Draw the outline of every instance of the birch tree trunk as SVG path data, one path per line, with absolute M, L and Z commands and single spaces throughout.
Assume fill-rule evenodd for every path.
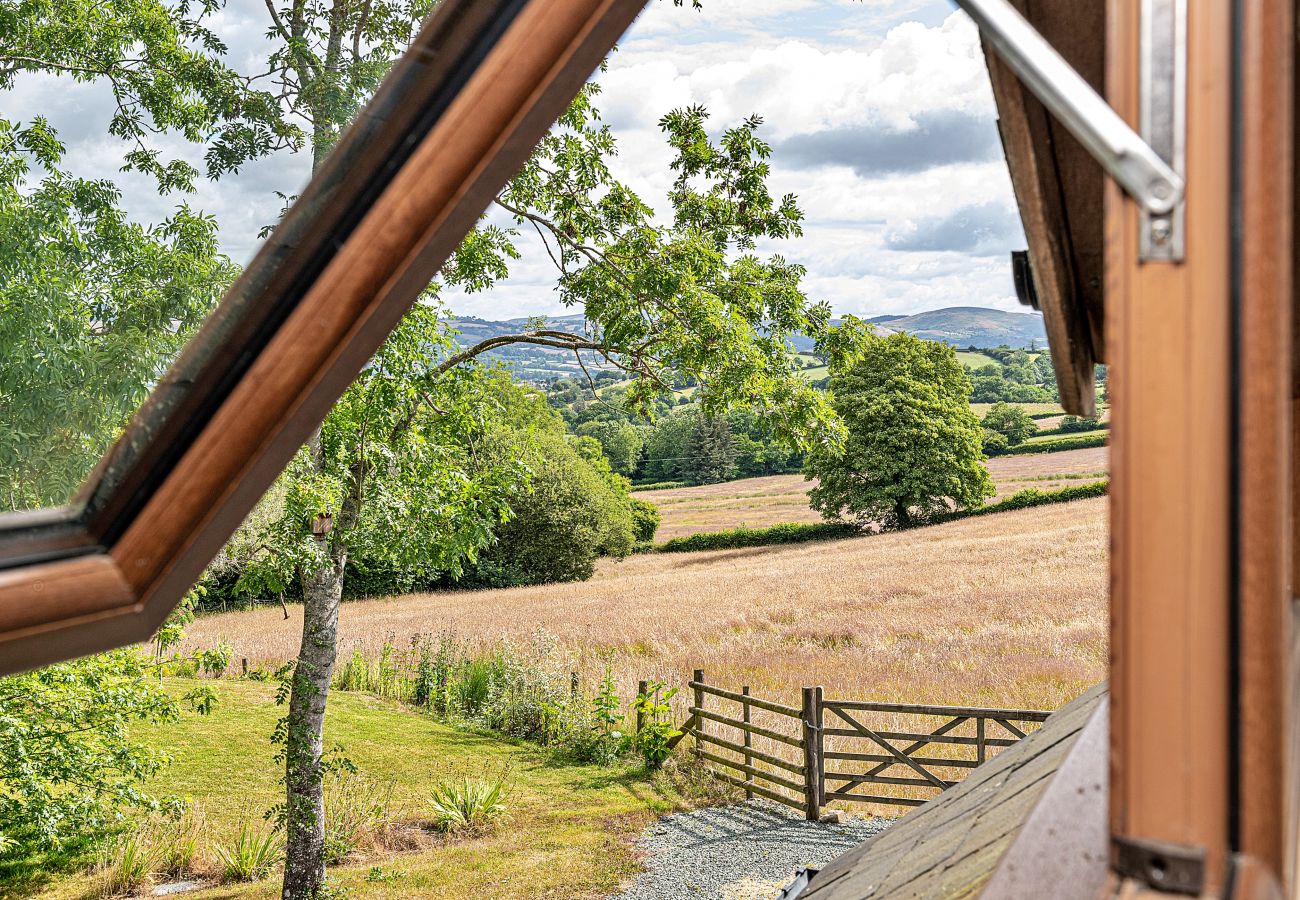
M 326 563 L 315 572 L 303 572 L 304 618 L 302 641 L 291 689 L 286 736 L 286 808 L 287 842 L 282 897 L 286 900 L 315 900 L 325 880 L 323 773 L 322 766 L 324 719 L 328 692 L 336 658 L 338 619 L 348 549 L 339 545 L 330 550 Z

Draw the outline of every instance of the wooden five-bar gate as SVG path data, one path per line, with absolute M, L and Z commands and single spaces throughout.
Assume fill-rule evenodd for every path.
M 818 820 L 825 804 L 834 801 L 915 806 L 953 785 L 992 754 L 1017 742 L 1051 714 L 1046 711 L 922 705 L 826 699 L 822 687 L 804 687 L 800 708 L 753 696 L 747 686 L 735 692 L 708 683 L 698 669 L 689 685 L 694 700 L 681 732 L 694 739 L 694 754 L 716 777 L 745 791 L 748 797 L 761 797 L 801 810 L 809 820 Z

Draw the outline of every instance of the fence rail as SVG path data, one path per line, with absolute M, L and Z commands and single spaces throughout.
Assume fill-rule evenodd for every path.
M 745 790 L 747 797 L 760 796 L 799 810 L 810 820 L 819 820 L 823 806 L 832 801 L 916 806 L 957 783 L 994 752 L 1013 745 L 1051 714 L 1047 711 L 889 703 L 824 698 L 822 687 L 803 687 L 800 708 L 752 696 L 748 685 L 735 692 L 707 682 L 703 671 L 697 669 L 688 685 L 694 699 L 680 737 L 692 736 L 695 756 L 719 779 Z M 754 738 L 766 739 L 775 745 L 765 750 L 754 747 Z M 766 715 L 764 724 L 754 724 L 755 710 Z M 729 711 L 719 701 L 734 705 Z

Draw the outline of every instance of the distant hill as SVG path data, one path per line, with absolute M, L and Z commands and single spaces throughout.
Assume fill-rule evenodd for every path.
M 1041 315 L 1033 313 L 1018 313 L 979 307 L 952 307 L 908 315 L 878 315 L 863 320 L 875 325 L 880 333 L 904 331 L 925 339 L 945 343 L 959 348 L 972 347 L 983 349 L 1004 346 L 1016 348 L 1043 347 L 1047 343 Z M 521 345 L 493 351 L 488 356 L 504 363 L 522 380 L 539 383 L 558 377 L 570 377 L 582 373 L 572 353 L 550 348 Z M 473 317 L 452 318 L 451 325 L 462 334 L 458 340 L 464 345 L 471 345 L 487 338 L 519 332 L 529 319 L 486 320 Z M 585 322 L 582 315 L 547 316 L 547 324 L 555 329 L 582 330 Z M 794 349 L 805 352 L 814 348 L 811 339 L 797 337 L 792 342 Z M 596 359 L 584 353 L 584 358 L 592 372 L 603 368 Z
M 1015 348 L 1043 347 L 1047 341 L 1042 316 L 1036 313 L 1019 313 L 979 307 L 953 307 L 923 312 L 908 316 L 880 316 L 867 320 L 878 324 L 883 330 L 908 332 L 921 338 L 964 348 L 970 346 L 982 349 L 1004 346 Z

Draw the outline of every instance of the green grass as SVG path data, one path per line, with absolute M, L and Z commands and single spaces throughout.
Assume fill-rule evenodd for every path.
M 427 820 L 432 812 L 423 807 L 433 785 L 441 779 L 508 772 L 510 821 L 492 832 L 468 838 L 434 838 L 432 848 L 330 869 L 331 878 L 358 898 L 449 896 L 485 898 L 576 898 L 605 896 L 639 867 L 630 840 L 657 816 L 688 804 L 660 778 L 652 782 L 636 766 L 599 767 L 559 763 L 548 753 L 492 735 L 448 727 L 398 704 L 361 695 L 335 692 L 330 699 L 325 746 L 342 745 L 343 751 L 367 776 L 395 779 L 394 798 L 409 820 Z M 212 681 L 221 702 L 210 716 L 186 715 L 179 724 L 141 731 L 141 738 L 174 754 L 174 761 L 149 787 L 156 795 L 188 797 L 203 809 L 209 822 L 208 843 L 231 840 L 248 817 L 259 817 L 282 797 L 269 734 L 283 710 L 273 702 L 273 685 L 254 682 Z M 0 897 L 92 898 L 98 895 L 99 879 L 83 874 L 59 876 L 33 871 L 10 873 Z M 279 875 L 253 884 L 216 886 L 184 896 L 199 898 L 278 898 Z M 397 875 L 390 879 L 366 880 L 374 865 Z M 170 685 L 180 692 L 194 687 L 196 682 L 173 678 Z
M 1044 418 L 1063 414 L 1064 410 L 1059 404 L 1047 402 L 1037 402 L 1033 403 L 1014 403 L 1009 405 L 1020 407 L 1032 418 Z M 990 403 L 972 403 L 971 408 L 977 417 L 982 418 L 987 414 L 994 404 Z
M 960 363 L 965 367 L 969 369 L 978 369 L 988 365 L 1000 366 L 997 360 L 982 353 L 973 351 L 956 351 L 956 355 Z

